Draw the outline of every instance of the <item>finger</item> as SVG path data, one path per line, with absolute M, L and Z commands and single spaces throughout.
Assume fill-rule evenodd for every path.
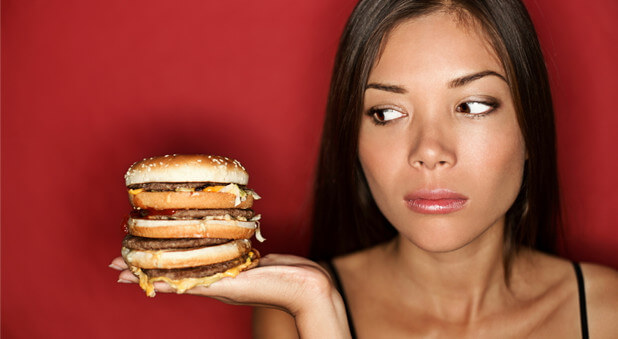
M 119 270 L 119 271 L 127 269 L 128 267 L 121 256 L 116 258 L 115 257 L 109 266 L 109 267 L 113 269 Z
M 167 293 L 175 293 L 177 292 L 176 289 L 175 289 L 165 282 L 161 281 L 157 281 L 159 282 L 154 282 L 154 288 L 156 292 Z
M 140 281 L 139 280 L 133 273 L 128 270 L 123 270 L 119 275 L 119 277 L 118 282 L 127 283 L 137 283 Z

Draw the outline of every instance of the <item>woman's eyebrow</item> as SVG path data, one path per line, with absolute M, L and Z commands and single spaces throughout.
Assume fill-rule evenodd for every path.
M 460 87 L 466 85 L 471 82 L 482 78 L 488 76 L 496 76 L 508 83 L 505 77 L 498 73 L 490 70 L 489 70 L 479 72 L 463 76 L 450 81 L 448 87 L 453 88 Z M 379 83 L 370 83 L 366 85 L 366 90 L 371 88 L 394 93 L 401 94 L 406 94 L 408 91 L 404 88 L 396 85 L 392 85 Z
M 450 88 L 454 88 L 463 86 L 471 82 L 482 78 L 488 76 L 496 76 L 508 83 L 504 76 L 494 71 L 488 70 L 463 76 L 450 81 L 448 87 Z
M 400 94 L 404 94 L 408 91 L 404 88 L 399 86 L 376 83 L 370 83 L 366 85 L 366 90 L 371 88 L 385 91 Z

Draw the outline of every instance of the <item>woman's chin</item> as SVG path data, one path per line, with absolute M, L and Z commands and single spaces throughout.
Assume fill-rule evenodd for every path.
M 476 244 L 489 243 L 502 245 L 503 228 L 504 218 L 499 218 L 496 220 L 478 220 L 478 218 L 464 218 L 430 218 L 425 220 L 419 219 L 413 221 L 408 219 L 406 224 L 402 223 L 404 227 L 395 227 L 398 231 L 400 235 L 401 246 L 406 246 L 410 245 L 426 252 L 433 253 L 445 253 L 454 252 L 466 248 L 474 248 Z
M 409 234 L 401 233 L 401 239 L 400 241 L 405 243 L 399 245 L 405 246 L 410 245 L 425 252 L 438 254 L 443 253 L 451 253 L 473 245 L 473 244 L 482 240 L 478 239 L 485 233 L 481 231 L 472 233 L 468 232 L 465 233 L 449 231 L 450 232 L 424 232 L 420 234 Z

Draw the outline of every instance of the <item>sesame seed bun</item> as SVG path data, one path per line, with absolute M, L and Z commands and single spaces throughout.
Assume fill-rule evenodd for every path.
M 174 154 L 144 159 L 133 164 L 128 170 L 125 175 L 125 181 L 127 185 L 155 182 L 200 182 L 233 183 L 245 186 L 248 182 L 248 174 L 244 167 L 236 160 L 221 156 L 204 155 L 200 154 L 194 155 L 178 155 Z

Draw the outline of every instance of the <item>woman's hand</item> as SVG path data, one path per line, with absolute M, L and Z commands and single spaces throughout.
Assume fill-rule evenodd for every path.
M 304 258 L 290 255 L 270 254 L 260 259 L 258 267 L 240 273 L 236 278 L 225 278 L 212 284 L 208 287 L 198 286 L 186 291 L 185 293 L 210 297 L 230 304 L 269 307 L 280 309 L 290 313 L 295 319 L 299 333 L 302 338 L 350 338 L 344 304 L 341 297 L 334 287 L 327 271 L 316 263 Z M 110 267 L 121 271 L 118 282 L 138 283 L 137 277 L 131 273 L 123 259 L 119 257 L 113 260 Z M 176 291 L 164 282 L 157 282 L 154 284 L 156 292 L 173 293 Z

